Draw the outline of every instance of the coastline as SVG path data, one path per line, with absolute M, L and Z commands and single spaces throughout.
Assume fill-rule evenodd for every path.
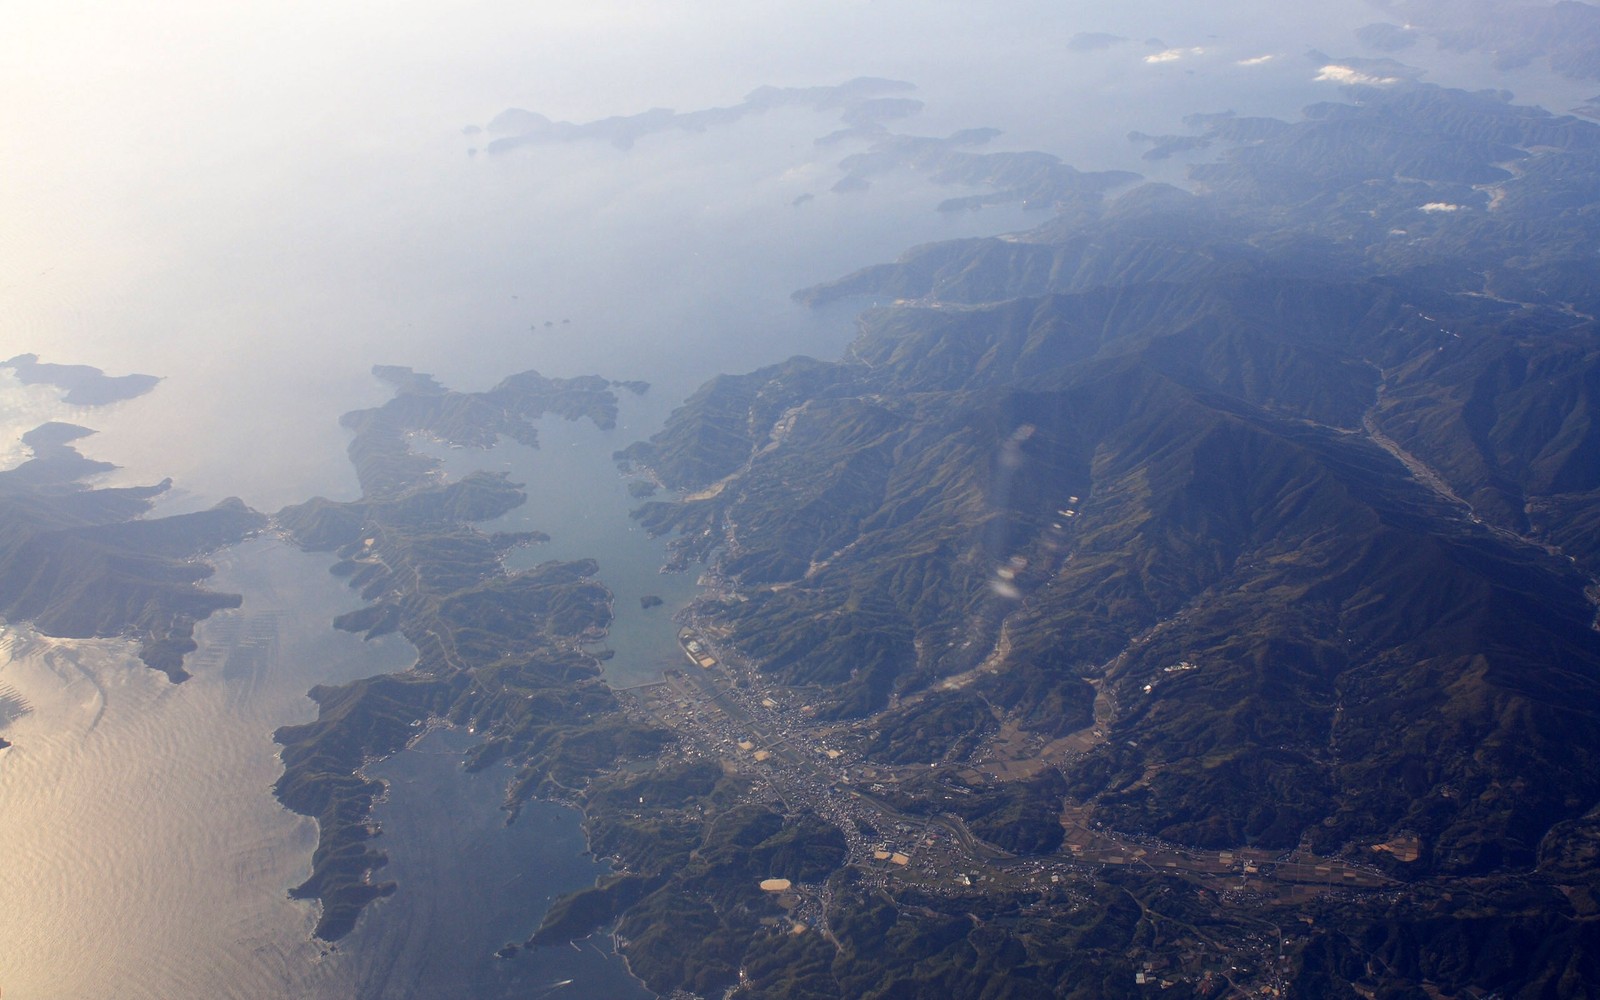
M 317 820 L 318 838 L 311 876 L 291 893 L 322 903 L 315 936 L 331 943 L 347 935 L 366 906 L 395 888 L 376 874 L 388 859 L 374 844 L 373 809 L 388 792 L 369 770 L 443 725 L 481 737 L 463 760 L 470 771 L 504 759 L 520 766 L 504 792 L 508 823 L 532 797 L 575 806 L 575 787 L 619 756 L 654 752 L 666 736 L 630 724 L 602 674 L 603 644 L 615 612 L 615 594 L 597 580 L 594 560 L 549 561 L 511 572 L 504 558 L 510 549 L 542 538 L 532 533 L 488 535 L 474 526 L 523 504 L 527 496 L 502 473 L 474 473 L 448 483 L 438 461 L 411 448 L 421 438 L 461 447 L 488 447 L 500 431 L 531 447 L 535 439 L 534 420 L 551 410 L 568 417 L 589 416 L 602 430 L 614 421 L 615 398 L 603 379 L 547 380 L 533 372 L 510 377 L 486 393 L 457 393 L 406 369 L 379 368 L 378 375 L 396 387 L 394 397 L 381 407 L 347 414 L 343 422 L 357 431 L 349 450 L 365 489 L 361 500 L 339 503 L 318 499 L 278 512 L 276 524 L 304 550 L 333 552 L 337 570 L 368 604 L 340 618 L 335 627 L 374 635 L 395 629 L 404 635 L 418 655 L 404 672 L 311 690 L 319 709 L 315 722 L 277 730 L 284 770 L 275 790 L 284 807 Z

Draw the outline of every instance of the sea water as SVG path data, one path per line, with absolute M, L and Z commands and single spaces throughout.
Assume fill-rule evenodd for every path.
M 316 825 L 281 809 L 270 793 L 281 769 L 271 735 L 276 726 L 313 718 L 308 688 L 405 668 L 413 652 L 399 636 L 367 644 L 326 627 L 327 616 L 358 604 L 326 570 L 327 562 L 265 537 L 219 553 L 213 587 L 244 594 L 243 608 L 218 613 L 197 628 L 198 650 L 185 661 L 192 679 L 176 686 L 135 659 L 136 647 L 123 640 L 59 640 L 41 636 L 24 625 L 7 624 L 0 640 L 0 688 L 17 717 L 4 730 L 13 745 L 0 753 L 0 844 L 0 988 L 8 998 L 299 998 L 311 995 L 332 970 L 309 935 L 317 914 L 312 904 L 290 901 L 285 891 L 308 875 Z
M 334 961 L 340 968 L 341 989 L 320 994 L 367 1000 L 421 1000 L 527 998 L 562 995 L 600 1000 L 634 1000 L 652 995 L 631 977 L 603 933 L 577 944 L 523 950 L 508 957 L 495 957 L 501 947 L 524 943 L 555 897 L 589 885 L 609 867 L 588 857 L 577 811 L 537 800 L 524 806 L 515 823 L 507 826 L 502 806 L 510 769 L 500 766 L 467 775 L 462 768 L 463 751 L 475 741 L 466 732 L 439 729 L 367 772 L 388 783 L 387 797 L 373 812 L 383 831 L 376 843 L 390 858 L 378 877 L 398 882 L 397 893 L 369 908 L 354 932 L 340 943 Z
M 316 824 L 282 810 L 270 792 L 281 770 L 271 732 L 278 726 L 313 719 L 309 687 L 402 670 L 415 661 L 412 647 L 396 634 L 369 642 L 327 627 L 331 616 L 360 604 L 327 570 L 329 562 L 269 537 L 220 552 L 211 586 L 245 595 L 242 609 L 217 613 L 196 631 L 200 648 L 185 661 L 194 676 L 179 686 L 137 662 L 133 645 L 120 640 L 58 640 L 12 625 L 0 637 L 0 705 L 13 746 L 0 752 L 0 841 L 7 845 L 0 883 L 0 989 L 9 998 L 311 998 L 525 998 L 566 979 L 585 997 L 648 997 L 603 940 L 495 959 L 498 948 L 527 939 L 555 896 L 590 884 L 608 867 L 588 857 L 576 810 L 532 802 L 510 826 L 501 807 L 509 774 L 503 767 L 469 775 L 461 768 L 467 733 L 438 731 L 368 772 L 390 786 L 375 815 L 389 863 L 377 877 L 399 882 L 399 891 L 368 908 L 353 933 L 331 949 L 312 938 L 316 904 L 289 900 L 286 890 L 308 876 Z

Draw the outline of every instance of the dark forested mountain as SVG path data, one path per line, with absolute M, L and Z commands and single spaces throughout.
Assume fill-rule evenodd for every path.
M 94 432 L 71 424 L 47 423 L 23 436 L 33 456 L 16 468 L 0 472 L 0 610 L 9 620 L 28 620 L 44 634 L 75 638 L 123 636 L 139 640 L 141 660 L 178 682 L 186 679 L 182 658 L 196 647 L 192 637 L 194 624 L 219 609 L 239 606 L 239 596 L 208 592 L 196 586 L 213 571 L 196 557 L 236 542 L 266 526 L 264 517 L 232 498 L 206 511 L 151 520 L 142 517 L 171 483 L 131 488 L 89 488 L 80 481 L 115 467 L 83 457 L 70 443 Z
M 1299 850 L 1380 870 L 1385 891 L 1266 896 L 1253 912 L 1278 923 L 1316 921 L 1278 973 L 1311 997 L 1353 981 L 1370 995 L 1418 995 L 1423 983 L 1555 996 L 1596 981 L 1594 810 L 1600 798 L 1600 636 L 1595 627 L 1600 548 L 1600 285 L 1593 281 L 1600 127 L 1511 104 L 1505 96 L 1410 84 L 1357 90 L 1354 103 L 1314 106 L 1299 123 L 1204 116 L 1194 126 L 1224 154 L 1194 171 L 1195 193 L 1144 185 L 1100 206 L 1084 201 L 1033 233 L 932 245 L 797 296 L 809 304 L 862 295 L 879 300 L 843 361 L 798 360 L 708 383 L 655 438 L 622 454 L 681 493 L 638 510 L 650 530 L 673 533 L 679 560 L 706 559 L 719 588 L 696 608 L 700 626 L 887 776 L 884 794 L 905 813 L 954 814 L 985 842 L 1014 854 L 1052 854 L 1085 829 L 1149 852 L 1205 850 L 1284 861 Z M 1048 919 L 996 926 L 1043 995 L 1108 995 L 1051 980 L 1041 947 Z M 1563 941 L 1561 952 L 1517 950 L 1533 939 Z

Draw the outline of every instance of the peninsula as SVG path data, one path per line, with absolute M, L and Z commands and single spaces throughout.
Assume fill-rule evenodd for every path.
M 142 661 L 178 683 L 188 677 L 182 659 L 196 647 L 192 637 L 195 624 L 217 610 L 239 606 L 239 596 L 206 591 L 198 585 L 213 572 L 199 557 L 260 532 L 267 520 L 236 499 L 226 499 L 209 510 L 166 518 L 144 519 L 155 498 L 170 488 L 170 480 L 150 487 L 90 488 L 82 480 L 115 467 L 85 458 L 71 444 L 94 431 L 71 424 L 46 423 L 23 436 L 33 456 L 15 468 L 0 472 L 0 612 L 9 621 L 27 621 L 44 634 L 65 638 L 126 637 L 139 641 Z
M 518 574 L 506 572 L 501 558 L 512 547 L 542 540 L 537 534 L 484 534 L 472 526 L 521 505 L 526 495 L 503 475 L 473 474 L 451 484 L 440 481 L 434 461 L 409 449 L 409 436 L 422 433 L 460 446 L 489 447 L 501 433 L 531 447 L 538 441 L 535 421 L 549 413 L 611 427 L 617 410 L 613 384 L 601 378 L 551 379 L 526 371 L 483 393 L 456 393 L 407 368 L 379 367 L 374 373 L 395 387 L 395 397 L 381 407 L 347 414 L 343 422 L 356 433 L 348 449 L 364 492 L 357 502 L 314 500 L 279 511 L 274 520 L 302 547 L 337 555 L 333 569 L 370 603 L 332 624 L 371 636 L 398 630 L 418 649 L 418 662 L 406 672 L 311 691 L 320 711 L 314 722 L 277 731 L 285 769 L 275 791 L 287 808 L 317 819 L 320 833 L 311 875 L 291 895 L 321 901 L 316 936 L 332 941 L 349 932 L 364 905 L 396 888 L 375 878 L 385 859 L 369 842 L 376 833 L 370 810 L 383 785 L 364 776 L 363 765 L 402 749 L 432 720 L 458 725 L 483 736 L 469 756 L 473 769 L 507 759 L 519 766 L 505 802 L 511 817 L 528 797 L 569 798 L 593 772 L 658 751 L 667 734 L 626 720 L 589 647 L 602 638 L 611 619 L 611 593 L 595 579 L 594 561 L 548 562 Z

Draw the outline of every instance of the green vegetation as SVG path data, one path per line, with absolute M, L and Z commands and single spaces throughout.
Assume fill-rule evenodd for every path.
M 349 449 L 366 492 L 361 500 L 341 503 L 318 498 L 280 511 L 276 519 L 305 549 L 336 553 L 335 571 L 370 603 L 333 621 L 335 627 L 372 636 L 399 630 L 420 653 L 411 671 L 311 692 L 320 709 L 314 722 L 277 731 L 285 769 L 274 790 L 285 806 L 319 821 L 319 840 L 310 877 L 291 894 L 323 903 L 316 936 L 333 941 L 349 932 L 364 905 L 396 888 L 373 880 L 385 856 L 372 846 L 371 807 L 383 786 L 360 773 L 365 764 L 401 750 L 433 719 L 468 727 L 483 737 L 467 758 L 472 769 L 505 760 L 517 765 L 506 803 L 510 819 L 530 796 L 569 797 L 593 774 L 625 758 L 649 755 L 661 747 L 665 734 L 629 721 L 600 677 L 599 661 L 583 645 L 602 636 L 611 619 L 611 593 L 595 580 L 594 561 L 546 562 L 524 572 L 506 573 L 501 560 L 508 549 L 544 539 L 537 533 L 481 533 L 469 522 L 496 517 L 523 502 L 526 496 L 502 475 L 473 474 L 451 484 L 438 481 L 431 461 L 408 450 L 406 435 L 426 432 L 462 445 L 487 446 L 502 432 L 530 446 L 536 439 L 532 419 L 545 412 L 588 416 L 605 426 L 614 417 L 615 402 L 604 379 L 548 380 L 532 372 L 510 377 L 487 393 L 459 394 L 407 369 L 377 369 L 398 391 L 384 407 L 348 415 L 344 423 L 358 431 Z
M 528 946 L 562 944 L 585 937 L 614 922 L 619 915 L 657 887 L 657 881 L 629 875 L 604 877 L 594 886 L 561 898 L 548 911 L 538 930 L 527 942 Z
M 953 693 L 934 697 L 925 705 L 884 713 L 878 720 L 876 734 L 868 746 L 868 753 L 873 760 L 902 765 L 925 763 L 929 748 L 940 748 L 944 760 L 965 761 L 997 727 L 997 722 L 989 708 L 978 698 L 965 694 Z
M 895 807 L 908 814 L 934 816 L 945 813 L 961 817 L 974 835 L 1013 854 L 1043 854 L 1058 850 L 1063 842 L 1063 830 L 1059 818 L 1060 806 L 1069 788 L 1059 773 L 1049 769 L 1033 779 L 989 785 L 976 785 L 930 769 L 897 785 L 883 797 Z
M 23 436 L 34 455 L 16 468 L 0 472 L 0 613 L 13 620 L 28 620 L 44 634 L 73 638 L 124 636 L 140 641 L 140 660 L 179 683 L 188 677 L 182 658 L 197 647 L 192 638 L 194 625 L 217 610 L 240 606 L 239 596 L 205 591 L 197 585 L 213 572 L 199 557 L 242 540 L 265 527 L 266 518 L 231 498 L 206 511 L 150 520 L 140 519 L 171 481 L 151 487 L 91 489 L 81 480 L 114 467 L 84 458 L 70 443 L 94 432 L 69 424 L 49 423 Z
M 704 826 L 703 840 L 682 866 L 668 872 L 663 886 L 623 913 L 616 931 L 628 943 L 629 963 L 644 980 L 658 989 L 674 983 L 703 995 L 733 984 L 738 969 L 754 949 L 772 935 L 773 920 L 781 912 L 773 895 L 757 888 L 762 879 L 773 877 L 802 881 L 822 881 L 844 861 L 845 847 L 840 831 L 810 816 L 790 817 L 760 806 L 738 806 L 716 813 Z
M 1015 854 L 1051 853 L 1062 844 L 1062 807 L 1108 830 L 1196 849 L 1297 848 L 1385 868 L 1409 883 L 1397 896 L 1342 899 L 1317 913 L 1332 924 L 1293 955 L 1307 996 L 1360 980 L 1377 992 L 1541 982 L 1554 996 L 1587 979 L 1584 914 L 1600 884 L 1589 833 L 1574 834 L 1558 900 L 1539 853 L 1600 800 L 1600 641 L 1587 591 L 1600 568 L 1600 423 L 1594 410 L 1600 353 L 1592 256 L 1600 128 L 1484 95 L 1406 84 L 1359 91 L 1357 103 L 1317 105 L 1298 123 L 1220 115 L 1194 118 L 1195 139 L 1224 153 L 1194 172 L 1201 194 L 1147 185 L 1101 205 L 1079 200 L 1033 234 L 936 244 L 797 296 L 813 304 L 861 294 L 909 301 L 868 312 L 846 362 L 795 361 L 707 383 L 652 440 L 620 453 L 688 498 L 641 506 L 642 524 L 673 539 L 677 560 L 708 559 L 717 591 L 692 610 L 771 683 L 792 687 L 875 765 L 923 767 L 881 793 L 905 815 L 957 815 L 981 840 Z M 840 979 L 840 950 L 800 938 L 777 947 L 750 988 L 775 995 L 866 996 L 878 987 Z M 1045 917 L 997 933 L 1002 954 L 1028 953 L 1059 926 Z M 995 978 L 961 981 L 922 964 L 915 988 L 979 996 Z M 1373 847 L 1409 835 L 1423 845 L 1416 861 L 1396 861 Z M 1109 922 L 1108 939 L 1143 950 L 1141 923 Z M 1066 980 L 1044 978 L 1036 995 L 1071 995 Z M 835 934 L 851 908 L 835 893 Z M 902 896 L 878 904 L 906 919 Z M 1458 879 L 1484 888 L 1467 904 Z M 1114 995 L 1112 978 L 1084 995 Z

